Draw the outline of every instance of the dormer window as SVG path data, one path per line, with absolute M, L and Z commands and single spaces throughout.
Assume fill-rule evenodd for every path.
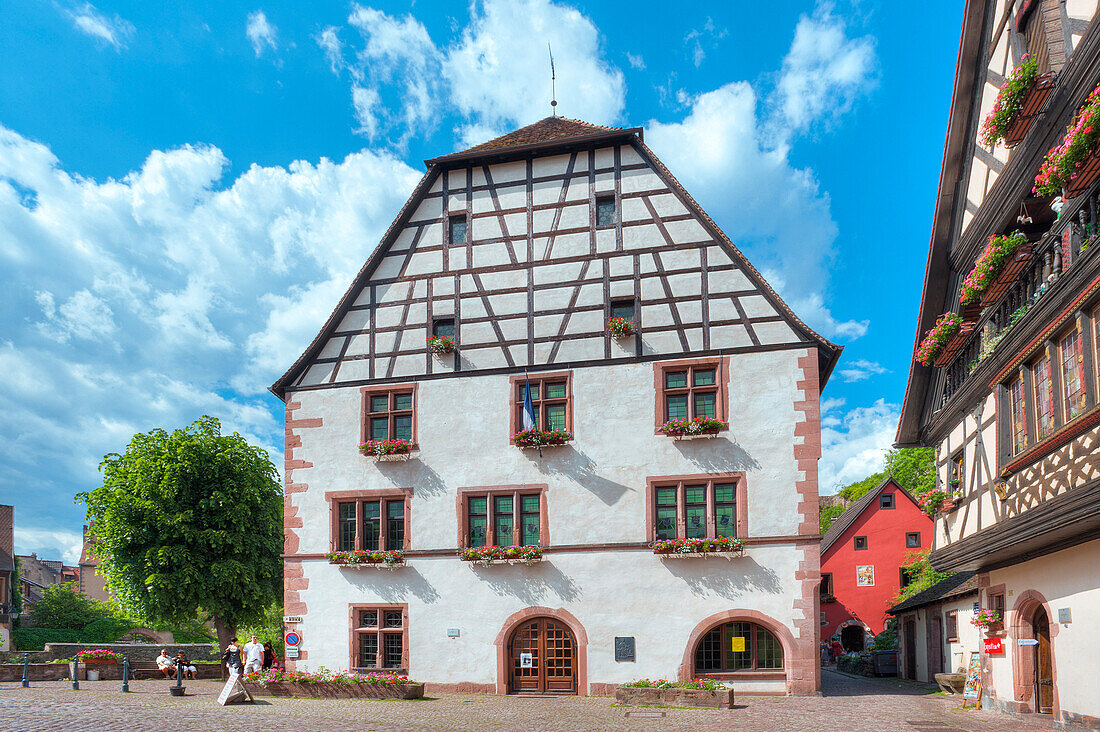
M 449 236 L 449 242 L 451 245 L 466 244 L 468 237 L 468 223 L 464 214 L 450 216 L 448 220 Z
M 615 225 L 617 218 L 617 213 L 614 195 L 600 196 L 596 198 L 596 227 L 609 227 Z

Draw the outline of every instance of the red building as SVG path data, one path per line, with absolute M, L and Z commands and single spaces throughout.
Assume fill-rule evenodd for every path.
M 887 618 L 887 611 L 900 588 L 909 583 L 902 568 L 910 554 L 926 550 L 931 545 L 934 523 L 922 510 L 914 497 L 891 478 L 887 479 L 863 496 L 837 518 L 823 537 L 821 548 L 822 638 L 827 639 L 838 633 L 845 650 L 863 650 L 867 636 L 882 632 Z

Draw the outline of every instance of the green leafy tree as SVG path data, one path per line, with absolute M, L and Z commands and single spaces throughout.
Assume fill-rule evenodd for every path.
M 238 434 L 222 435 L 219 420 L 206 415 L 188 427 L 170 432 L 160 429 L 134 435 L 124 454 L 108 453 L 99 467 L 104 475 L 103 485 L 76 498 L 86 504 L 101 571 L 122 607 L 149 623 L 185 623 L 193 620 L 201 609 L 211 616 L 223 647 L 240 624 L 260 619 L 268 607 L 280 597 L 282 588 L 282 492 L 277 470 L 264 450 L 250 445 Z
M 269 606 L 262 617 L 248 624 L 245 624 L 238 628 L 238 634 L 241 639 L 247 639 L 252 635 L 257 635 L 260 643 L 272 643 L 273 648 L 279 657 L 283 657 L 285 648 L 283 629 L 283 606 L 281 602 L 276 602 Z
M 21 583 L 20 579 L 21 575 L 20 561 L 18 557 L 14 557 L 14 572 L 12 576 L 12 611 L 15 613 L 22 613 L 23 605 L 21 590 Z
M 81 630 L 91 623 L 112 617 L 115 613 L 112 604 L 91 599 L 80 593 L 75 582 L 43 587 L 41 598 L 34 606 L 31 614 L 37 627 L 54 629 Z
M 935 477 L 934 452 L 933 448 L 904 448 L 891 450 L 886 454 L 883 470 L 841 488 L 838 493 L 850 503 L 854 502 L 876 487 L 888 477 L 892 477 L 904 488 L 919 498 L 935 488 Z M 825 533 L 834 521 L 845 509 L 840 506 L 830 506 L 820 512 L 821 533 Z

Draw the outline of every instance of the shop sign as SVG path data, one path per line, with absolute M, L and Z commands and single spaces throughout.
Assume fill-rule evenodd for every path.
M 1004 652 L 1003 641 L 1001 638 L 985 638 L 983 641 L 983 652 L 989 654 L 1002 653 Z
M 1017 640 L 1018 646 L 1033 646 L 1038 645 L 1039 641 L 1037 639 L 1027 638 L 1021 638 Z

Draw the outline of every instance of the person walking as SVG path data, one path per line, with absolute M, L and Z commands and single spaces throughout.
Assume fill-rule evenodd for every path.
M 230 643 L 226 650 L 222 655 L 221 659 L 225 664 L 231 675 L 240 675 L 242 670 L 241 653 L 239 646 L 237 644 L 238 640 L 235 636 L 231 638 Z
M 263 668 L 266 670 L 272 668 L 276 657 L 275 652 L 271 643 L 269 642 L 264 644 L 263 659 Z
M 257 635 L 252 635 L 249 643 L 245 644 L 243 648 L 246 659 L 244 673 L 258 672 L 262 670 L 264 658 L 264 649 L 263 645 L 259 643 Z

